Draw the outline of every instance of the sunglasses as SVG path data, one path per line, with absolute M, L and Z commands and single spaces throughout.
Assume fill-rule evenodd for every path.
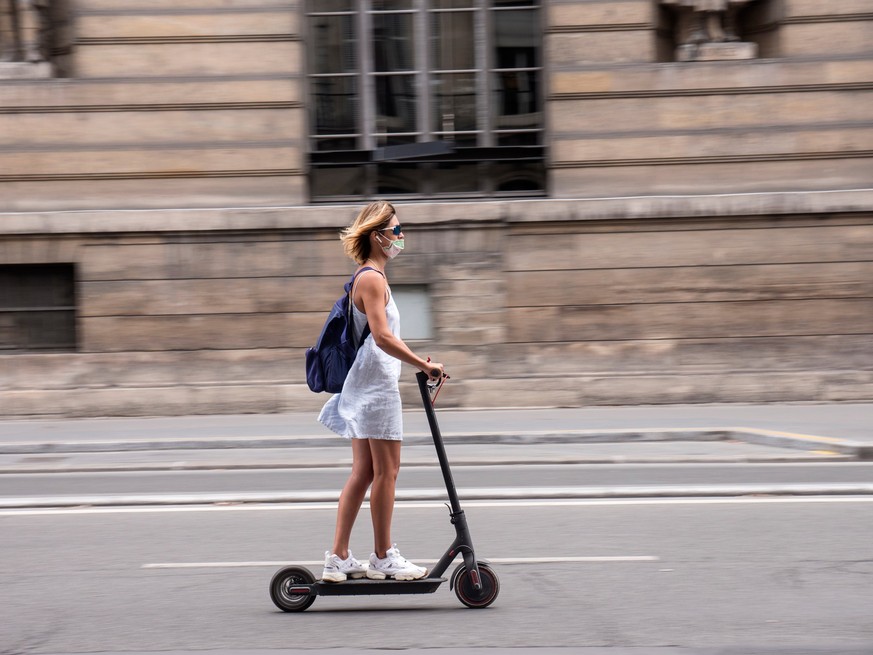
M 402 232 L 402 226 L 400 224 L 393 226 L 380 229 L 379 231 L 382 231 L 391 230 L 394 236 L 399 236 Z

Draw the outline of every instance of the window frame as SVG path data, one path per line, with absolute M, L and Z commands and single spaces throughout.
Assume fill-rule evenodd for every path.
M 308 161 L 310 203 L 331 202 L 383 197 L 405 200 L 540 197 L 547 195 L 545 143 L 544 44 L 541 39 L 537 45 L 538 65 L 515 68 L 497 68 L 495 22 L 497 11 L 528 11 L 536 16 L 537 33 L 542 40 L 543 2 L 532 0 L 525 6 L 494 6 L 493 0 L 470 0 L 470 7 L 433 8 L 431 0 L 410 0 L 408 8 L 383 10 L 373 8 L 373 0 L 357 0 L 342 11 L 313 11 L 314 2 L 302 3 L 306 36 L 312 35 L 314 18 L 326 16 L 350 16 L 355 30 L 353 48 L 358 64 L 354 69 L 337 73 L 315 71 L 311 45 L 305 48 L 304 93 L 310 108 L 306 116 L 306 156 Z M 471 13 L 475 40 L 473 69 L 435 69 L 433 41 L 436 15 Z M 497 124 L 496 75 L 507 72 L 536 74 L 534 106 L 539 117 L 536 125 L 528 128 L 499 128 Z M 435 85 L 439 75 L 472 74 L 475 86 L 475 130 L 436 129 L 437 112 Z M 407 71 L 376 71 L 373 43 L 374 17 L 382 15 L 411 15 L 413 28 L 411 54 L 413 63 Z M 354 128 L 344 133 L 318 133 L 317 117 L 319 105 L 315 100 L 314 79 L 339 77 L 354 80 Z M 377 79 L 381 76 L 406 76 L 412 78 L 415 94 L 415 129 L 401 132 L 381 131 L 377 124 Z M 395 142 L 419 144 L 445 142 L 452 144 L 456 137 L 477 136 L 475 145 L 457 146 L 452 153 L 377 160 L 375 152 Z M 449 190 L 436 186 L 435 176 L 428 174 L 445 166 L 474 165 L 478 182 L 475 190 Z M 508 163 L 533 164 L 541 168 L 531 172 L 532 188 L 525 190 L 498 190 L 500 165 Z M 407 164 L 419 167 L 419 182 L 415 191 L 404 193 L 380 190 L 379 185 L 387 169 L 401 170 Z M 346 168 L 356 191 L 344 194 L 325 194 L 318 191 L 313 176 L 330 168 Z M 531 135 L 533 145 L 498 145 L 501 135 Z M 319 149 L 319 141 L 350 140 L 355 146 L 353 150 Z

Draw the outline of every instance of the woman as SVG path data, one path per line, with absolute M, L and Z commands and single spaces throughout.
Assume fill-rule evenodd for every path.
M 403 361 L 427 373 L 438 370 L 440 376 L 445 375 L 443 365 L 419 357 L 399 337 L 399 313 L 388 285 L 385 270 L 389 261 L 404 249 L 404 235 L 393 206 L 389 202 L 377 201 L 363 209 L 350 227 L 344 230 L 341 237 L 346 254 L 359 265 L 351 290 L 355 334 L 360 337 L 369 323 L 370 333 L 360 348 L 340 394 L 331 397 L 320 412 L 319 421 L 335 432 L 351 440 L 353 459 L 352 471 L 341 493 L 332 550 L 326 551 L 323 580 L 333 582 L 354 578 L 412 580 L 424 577 L 428 571 L 403 558 L 391 538 L 391 525 L 402 438 L 402 411 L 398 383 Z M 367 491 L 371 486 L 370 502 L 375 544 L 367 566 L 355 559 L 349 549 L 350 533 Z

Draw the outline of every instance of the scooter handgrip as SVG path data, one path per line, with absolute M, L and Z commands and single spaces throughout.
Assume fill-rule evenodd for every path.
M 429 375 L 432 378 L 436 378 L 440 377 L 441 373 L 440 369 L 435 368 L 430 370 Z

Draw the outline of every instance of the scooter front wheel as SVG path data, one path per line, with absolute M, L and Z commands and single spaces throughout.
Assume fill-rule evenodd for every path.
M 315 584 L 315 577 L 309 569 L 298 566 L 289 566 L 278 571 L 273 577 L 270 584 L 270 596 L 275 605 L 280 609 L 286 612 L 298 612 L 306 610 L 315 600 L 315 595 L 294 593 L 291 592 L 295 586 Z
M 484 608 L 490 605 L 496 600 L 500 588 L 498 576 L 486 563 L 478 563 L 482 589 L 477 591 L 474 587 L 471 577 L 464 563 L 458 566 L 454 574 L 456 596 L 465 605 L 470 608 Z

